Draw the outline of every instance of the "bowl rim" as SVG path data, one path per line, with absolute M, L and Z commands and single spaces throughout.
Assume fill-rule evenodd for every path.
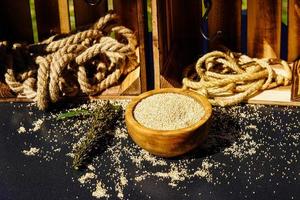
M 154 135 L 158 136 L 174 136 L 188 134 L 196 130 L 201 127 L 204 123 L 208 121 L 212 114 L 212 107 L 210 103 L 206 97 L 195 92 L 191 90 L 180 88 L 166 88 L 162 89 L 157 89 L 146 92 L 134 98 L 128 105 L 126 109 L 125 114 L 126 121 L 131 121 L 129 122 L 138 129 L 143 130 L 142 134 Z M 150 96 L 158 94 L 162 94 L 160 93 L 174 93 L 184 95 L 192 98 L 202 105 L 204 109 L 204 114 L 199 121 L 187 127 L 173 130 L 161 130 L 153 129 L 146 127 L 138 122 L 135 118 L 134 115 L 134 110 L 137 104 L 144 99 Z

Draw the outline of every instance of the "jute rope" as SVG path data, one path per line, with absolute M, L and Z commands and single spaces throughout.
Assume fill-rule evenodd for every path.
M 247 99 L 263 90 L 269 89 L 283 85 L 285 86 L 291 83 L 292 77 L 291 69 L 286 61 L 275 59 L 263 59 L 251 58 L 245 55 L 231 52 L 226 53 L 219 51 L 214 51 L 206 54 L 197 61 L 194 70 L 192 66 L 188 67 L 184 72 L 183 87 L 194 90 L 203 95 L 206 96 L 213 105 L 226 106 L 237 104 Z M 276 71 L 271 67 L 275 64 L 281 66 L 281 69 Z
M 83 30 L 73 34 L 65 35 L 55 35 L 37 44 L 29 45 L 15 44 L 4 54 L 9 57 L 6 68 L 5 80 L 12 91 L 22 96 L 32 99 L 37 102 L 38 107 L 42 110 L 47 109 L 49 105 L 58 102 L 63 98 L 77 95 L 80 91 L 88 95 L 97 95 L 118 82 L 120 78 L 135 69 L 138 65 L 138 60 L 136 55 L 137 41 L 136 37 L 131 30 L 123 26 L 118 26 L 118 18 L 116 14 L 110 13 L 101 18 L 93 25 L 86 30 Z M 30 68 L 22 71 L 16 69 L 16 62 L 20 65 L 28 65 L 30 59 L 34 61 Z M 3 49 L 8 47 L 7 42 L 0 42 L 0 55 L 2 55 Z M 23 60 L 25 56 L 27 60 Z

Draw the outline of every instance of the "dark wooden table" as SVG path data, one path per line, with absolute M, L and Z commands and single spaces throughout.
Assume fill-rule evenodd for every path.
M 114 188 L 118 178 L 118 174 L 114 175 L 115 167 L 114 155 L 118 151 L 119 164 L 125 172 L 128 183 L 123 189 L 124 199 L 220 199 L 224 200 L 241 199 L 300 199 L 300 155 L 299 151 L 300 139 L 300 108 L 243 105 L 229 108 L 214 108 L 214 116 L 208 142 L 200 148 L 189 154 L 179 158 L 163 160 L 168 165 L 156 166 L 147 161 L 138 166 L 129 156 L 140 156 L 140 149 L 128 138 L 115 139 L 111 138 L 102 144 L 110 146 L 102 149 L 97 158 L 93 162 L 99 179 L 103 180 L 107 186 L 110 199 L 117 199 L 117 193 Z M 44 113 L 25 103 L 0 103 L 0 200 L 49 199 L 92 199 L 91 192 L 95 183 L 82 187 L 76 179 L 85 172 L 70 169 L 71 158 L 65 155 L 71 150 L 73 144 L 77 139 L 65 133 L 69 130 L 74 132 L 74 121 L 66 122 L 58 122 L 48 113 Z M 169 178 L 159 178 L 153 174 L 160 171 L 164 172 L 169 170 L 172 165 L 184 167 L 190 176 L 181 181 L 176 182 L 176 186 L 171 188 Z M 211 179 L 191 176 L 202 164 L 206 160 L 219 165 L 210 168 Z M 35 132 L 20 135 L 17 131 L 20 126 L 24 126 L 28 130 L 32 125 L 32 121 L 43 118 L 44 122 L 41 128 Z M 27 157 L 21 151 L 30 147 L 39 147 L 41 151 L 38 156 Z M 142 175 L 146 172 L 151 172 L 152 175 L 147 176 L 141 181 L 135 181 L 137 177 Z M 237 149 L 232 148 L 237 144 Z M 116 149 L 112 153 L 114 145 Z

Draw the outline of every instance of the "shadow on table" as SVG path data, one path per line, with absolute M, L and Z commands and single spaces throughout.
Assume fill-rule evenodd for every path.
M 173 159 L 186 159 L 203 158 L 212 155 L 217 154 L 233 144 L 239 138 L 241 133 L 241 129 L 240 124 L 237 118 L 232 117 L 232 116 L 222 112 L 223 113 L 216 113 L 213 117 L 207 140 L 204 143 L 194 150 L 180 157 Z

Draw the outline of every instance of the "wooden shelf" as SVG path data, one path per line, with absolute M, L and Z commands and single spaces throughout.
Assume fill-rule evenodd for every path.
M 286 86 L 284 87 L 279 87 L 274 89 L 268 90 L 266 90 L 255 96 L 247 100 L 247 103 L 259 104 L 274 105 L 283 105 L 296 106 L 300 106 L 300 102 L 292 101 L 291 100 L 291 86 Z
M 242 22 L 241 15 L 241 1 L 235 0 L 223 0 L 215 1 L 209 16 L 208 25 L 208 36 L 213 37 L 218 30 L 222 30 L 222 37 L 212 40 L 208 42 L 203 39 L 200 32 L 202 6 L 201 1 L 161 0 L 152 0 L 153 48 L 155 84 L 155 88 L 181 87 L 182 73 L 184 67 L 194 63 L 204 52 L 203 46 L 208 46 L 210 51 L 218 49 L 219 46 L 225 46 L 229 48 L 233 51 L 240 51 L 242 42 L 241 31 Z M 248 21 L 247 38 L 243 42 L 248 44 L 248 56 L 260 58 L 265 57 L 280 58 L 280 47 L 283 43 L 280 36 L 281 26 L 281 13 L 282 5 L 280 0 L 267 0 L 265 1 L 253 0 L 248 2 L 248 10 L 247 17 Z M 299 38 L 300 34 L 299 27 L 299 13 L 296 11 L 299 6 L 299 1 L 289 0 L 288 13 L 289 17 L 288 26 L 288 50 L 287 54 L 289 62 L 294 62 L 299 56 Z M 295 102 L 291 101 L 291 86 L 289 87 L 282 87 L 271 90 L 264 91 L 245 102 L 256 104 L 283 105 L 300 106 L 300 102 Z M 188 8 L 189 14 L 187 15 L 183 9 L 183 7 Z M 229 5 L 230 9 L 226 9 Z
M 145 14 L 147 4 L 143 1 L 135 0 L 113 0 L 113 10 L 119 17 L 121 24 L 131 29 L 136 35 L 138 42 L 138 47 L 136 52 L 140 66 L 130 73 L 123 79 L 119 81 L 119 84 L 112 87 L 103 92 L 104 98 L 110 97 L 116 99 L 126 96 L 136 96 L 147 90 L 146 59 L 146 48 L 148 48 L 146 43 L 147 31 L 146 23 L 147 18 Z M 30 11 L 30 5 L 29 1 L 22 1 L 17 4 L 9 0 L 0 0 L 0 18 L 6 21 L 0 20 L 0 40 L 5 40 L 13 42 L 18 42 L 33 43 L 32 17 Z M 71 31 L 70 20 L 70 12 L 68 8 L 68 0 L 51 1 L 35 0 L 35 5 L 36 21 L 38 29 L 38 39 L 42 40 L 52 35 Z M 108 0 L 104 0 L 92 7 L 83 1 L 74 1 L 74 6 L 75 24 L 78 29 L 93 23 L 108 12 L 109 8 L 108 4 Z M 0 60 L 0 69 L 3 68 L 0 72 L 0 102 L 10 101 L 23 102 L 30 101 L 21 97 L 17 97 L 4 85 L 4 74 L 6 69 L 2 66 L 2 60 Z

